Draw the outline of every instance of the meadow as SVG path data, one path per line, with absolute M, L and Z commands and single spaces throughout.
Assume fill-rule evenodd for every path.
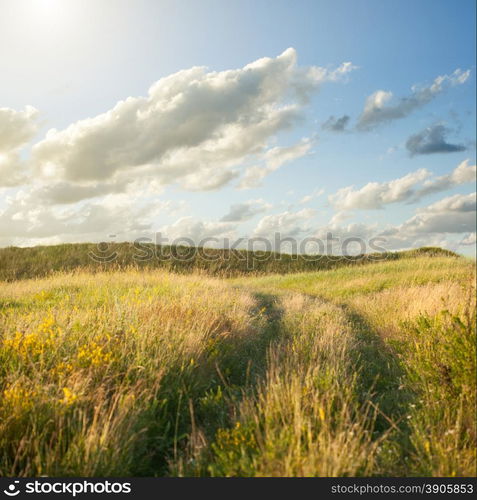
M 252 272 L 202 265 L 177 271 L 161 265 L 94 267 L 70 256 L 84 254 L 70 246 L 68 266 L 44 265 L 59 249 L 4 249 L 0 253 L 0 476 L 476 476 L 476 340 L 475 261 L 433 249 L 396 254 L 376 260 L 334 261 L 313 270 L 285 261 L 284 269 L 263 267 Z

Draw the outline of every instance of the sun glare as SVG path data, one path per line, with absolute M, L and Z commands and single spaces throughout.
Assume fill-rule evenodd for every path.
M 58 22 L 62 14 L 67 6 L 67 2 L 63 0 L 32 0 L 30 3 L 31 9 L 30 13 L 37 21 L 46 22 Z
M 53 9 L 57 8 L 60 3 L 62 3 L 61 0 L 33 0 L 33 3 L 37 4 L 38 8 L 45 9 Z

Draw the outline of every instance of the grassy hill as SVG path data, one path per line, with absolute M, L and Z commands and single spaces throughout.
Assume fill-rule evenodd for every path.
M 49 246 L 39 246 L 27 248 L 9 247 L 0 249 L 0 280 L 8 281 L 12 280 L 45 276 L 57 272 L 71 271 L 77 269 L 93 272 L 130 269 L 163 269 L 178 273 L 204 272 L 210 275 L 223 277 L 250 274 L 291 273 L 329 269 L 356 264 L 358 265 L 383 260 L 393 260 L 423 255 L 458 257 L 455 253 L 440 248 L 426 247 L 410 251 L 382 253 L 344 257 L 321 255 L 309 256 L 257 251 L 212 249 L 208 248 L 144 245 L 139 248 L 130 243 L 117 243 L 108 245 L 106 251 L 94 244 L 65 244 Z
M 386 259 L 327 263 L 324 267 L 293 274 L 302 265 L 287 259 L 277 274 L 266 274 L 268 267 L 245 272 L 239 267 L 216 268 L 197 261 L 192 267 L 201 273 L 173 273 L 161 263 L 132 266 L 127 258 L 111 270 L 84 260 L 85 245 L 0 250 L 2 282 L 0 293 L 0 476 L 72 475 L 83 476 L 171 475 L 244 476 L 475 476 L 476 458 L 475 270 L 473 262 L 435 249 L 388 255 Z M 212 274 L 236 275 L 229 280 Z

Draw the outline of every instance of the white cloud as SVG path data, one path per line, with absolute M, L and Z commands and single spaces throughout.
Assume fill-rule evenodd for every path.
M 37 119 L 38 117 L 38 111 L 34 108 L 27 105 L 23 111 L 17 111 L 7 108 L 0 108 L 0 186 L 14 186 L 22 183 L 25 179 L 24 165 L 21 160 L 19 152 L 22 147 L 32 139 L 36 132 L 38 127 Z
M 203 221 L 191 216 L 179 218 L 174 224 L 163 226 L 160 230 L 162 238 L 167 238 L 167 244 L 171 244 L 175 242 L 181 244 L 185 244 L 188 240 L 195 245 L 202 244 L 205 246 L 221 246 L 221 241 L 225 238 L 233 239 L 235 236 L 235 231 L 237 227 L 237 223 L 229 222 Z M 204 242 L 207 238 L 210 241 Z M 181 238 L 182 242 L 177 241 Z
M 400 98 L 396 103 L 392 103 L 393 93 L 389 91 L 377 90 L 366 99 L 363 111 L 358 120 L 356 128 L 359 130 L 369 130 L 374 128 L 381 124 L 403 118 L 407 116 L 417 109 L 428 103 L 447 88 L 465 83 L 470 75 L 470 70 L 464 71 L 457 69 L 450 75 L 444 75 L 436 77 L 432 84 L 421 88 L 414 86 L 410 95 Z
M 428 171 L 424 169 L 420 169 L 405 176 L 388 182 L 379 183 L 373 182 L 366 184 L 363 188 L 356 190 L 351 186 L 340 189 L 333 195 L 328 196 L 330 203 L 338 210 L 365 209 L 382 209 L 384 205 L 409 199 L 414 192 L 414 187 L 430 175 Z
M 239 185 L 239 189 L 248 189 L 258 187 L 263 179 L 267 175 L 276 170 L 286 163 L 301 158 L 309 153 L 314 143 L 312 139 L 308 138 L 304 138 L 293 146 L 283 147 L 274 147 L 267 150 L 261 157 L 264 165 L 255 165 L 247 168 L 243 177 Z
M 354 222 L 346 225 L 341 225 L 330 220 L 330 224 L 324 227 L 319 228 L 315 235 L 323 239 L 325 239 L 327 233 L 331 233 L 333 237 L 337 238 L 342 242 L 348 238 L 360 238 L 364 240 L 368 240 L 377 234 L 377 224 L 372 224 L 358 223 Z
M 344 80 L 353 67 L 351 63 L 344 63 L 336 69 L 297 66 L 295 49 L 288 49 L 276 58 L 263 58 L 239 69 L 214 72 L 198 66 L 163 78 L 152 85 L 145 97 L 128 97 L 100 115 L 75 122 L 63 130 L 52 129 L 33 147 L 27 177 L 20 150 L 36 134 L 38 111 L 28 106 L 23 112 L 0 108 L 0 184 L 7 187 L 24 183 L 23 189 L 4 201 L 0 213 L 1 244 L 21 244 L 25 242 L 81 240 L 87 238 L 93 241 L 111 232 L 131 236 L 152 226 L 156 207 L 166 202 L 153 200 L 167 184 L 178 184 L 186 190 L 215 190 L 240 177 L 248 166 L 256 164 L 257 172 L 248 169 L 244 183 L 253 183 L 285 164 L 309 153 L 314 140 L 306 138 L 291 146 L 276 145 L 276 133 L 290 128 L 303 119 L 306 105 L 322 83 Z M 207 222 L 184 220 L 166 227 L 177 235 L 181 228 L 192 234 L 207 233 L 229 229 L 230 222 Z M 240 217 L 247 218 L 268 208 L 264 202 L 248 205 Z M 112 207 L 111 200 L 116 200 L 119 205 Z M 237 217 L 237 212 L 224 217 Z
M 256 200 L 249 200 L 242 203 L 235 204 L 231 205 L 229 212 L 224 216 L 221 219 L 222 222 L 236 222 L 245 221 L 250 219 L 257 215 L 266 211 L 271 208 L 271 205 L 265 202 L 261 198 Z
M 315 210 L 309 208 L 305 208 L 297 212 L 291 212 L 287 211 L 277 214 L 265 216 L 259 221 L 253 233 L 253 237 L 262 237 L 271 240 L 273 239 L 276 233 L 280 233 L 281 238 L 302 236 L 311 230 L 309 222 L 316 214 Z
M 32 191 L 32 196 L 36 198 L 39 203 L 48 204 L 71 204 L 82 200 L 106 195 L 112 193 L 119 193 L 124 191 L 126 187 L 126 181 L 117 181 L 102 183 L 79 184 L 61 181 L 57 183 L 49 183 L 37 185 Z
M 330 225 L 334 226 L 340 224 L 351 217 L 350 213 L 346 211 L 338 211 L 338 212 L 334 214 L 330 220 Z
M 46 243 L 53 238 L 59 241 L 94 241 L 107 240 L 110 234 L 114 234 L 122 240 L 131 240 L 153 230 L 153 221 L 160 215 L 164 213 L 174 214 L 181 205 L 170 201 L 150 200 L 143 200 L 140 195 L 124 194 L 109 194 L 98 200 L 63 206 L 52 206 L 39 204 L 33 191 L 20 190 L 15 196 L 7 199 L 7 204 L 0 212 L 0 245 L 22 245 L 35 243 Z
M 31 106 L 26 106 L 23 111 L 17 111 L 7 108 L 0 108 L 0 152 L 4 153 L 10 151 L 18 149 L 32 139 L 36 132 L 38 126 L 37 121 L 38 115 L 38 111 Z
M 475 193 L 469 196 L 474 200 L 451 200 L 447 199 L 442 201 L 440 206 L 432 205 L 426 209 L 420 210 L 419 213 L 404 223 L 400 229 L 401 232 L 424 233 L 458 233 L 469 232 L 475 229 L 476 225 L 475 198 Z M 468 209 L 471 204 L 473 209 Z
M 328 198 L 333 207 L 338 210 L 367 209 L 381 209 L 387 204 L 399 202 L 416 202 L 427 195 L 447 190 L 455 186 L 476 181 L 476 165 L 469 165 L 469 160 L 464 160 L 451 173 L 430 180 L 431 173 L 425 169 L 421 169 L 394 180 L 382 183 L 372 182 L 357 190 L 352 186 L 342 188 Z
M 418 209 L 418 212 L 427 213 L 460 212 L 470 212 L 476 210 L 476 193 L 470 193 L 472 194 L 464 195 L 458 194 L 447 197 L 424 208 Z
M 324 193 L 324 189 L 316 189 L 311 193 L 302 197 L 299 201 L 300 204 L 306 204 L 313 200 L 314 199 L 320 196 Z
M 286 147 L 275 147 L 266 151 L 264 158 L 267 166 L 271 169 L 276 170 L 284 164 L 306 155 L 310 150 L 314 142 L 308 138 L 304 138 L 298 143 L 292 146 Z
M 416 214 L 401 225 L 383 231 L 382 234 L 393 247 L 409 247 L 417 244 L 424 239 L 431 237 L 435 241 L 442 238 L 447 234 L 458 234 L 475 232 L 476 222 L 476 193 L 472 193 L 467 195 L 456 195 L 448 197 L 426 207 L 420 208 Z
M 459 243 L 459 245 L 468 246 L 476 245 L 477 241 L 477 236 L 476 232 L 472 232 L 474 233 L 470 233 L 463 238 Z
M 429 180 L 425 181 L 422 188 L 416 192 L 411 201 L 416 201 L 429 194 L 435 193 L 447 190 L 455 186 L 476 181 L 476 165 L 470 165 L 468 158 L 462 162 L 449 174 L 437 178 L 433 180 Z
M 24 166 L 17 151 L 6 153 L 0 153 L 0 187 L 10 187 L 19 185 L 25 181 L 25 175 Z
M 274 148 L 265 153 L 269 139 L 281 130 L 291 127 L 302 115 L 304 106 L 312 94 L 323 82 L 339 80 L 354 67 L 348 62 L 333 70 L 315 67 L 297 67 L 295 49 L 288 49 L 276 58 L 263 58 L 240 69 L 209 73 L 204 67 L 196 67 L 162 78 L 150 87 L 147 97 L 130 97 L 117 103 L 114 108 L 98 116 L 78 121 L 62 131 L 50 130 L 45 138 L 33 148 L 33 160 L 39 172 L 47 177 L 75 183 L 108 182 L 122 178 L 155 178 L 163 184 L 178 183 L 186 189 L 200 190 L 215 189 L 225 184 L 238 175 L 236 168 L 241 166 L 249 156 L 265 154 L 266 169 L 275 169 L 299 153 L 285 149 Z

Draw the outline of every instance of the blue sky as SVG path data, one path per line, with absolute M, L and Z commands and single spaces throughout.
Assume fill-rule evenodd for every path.
M 341 238 L 357 236 L 367 241 L 374 236 L 385 237 L 389 250 L 435 244 L 471 254 L 475 249 L 475 0 L 204 1 L 116 0 L 0 0 L 0 245 L 27 245 L 74 241 L 100 241 L 112 234 L 124 241 L 161 231 L 169 237 L 187 236 L 191 238 L 253 236 L 271 237 L 274 232 L 298 238 L 321 237 L 329 230 Z M 142 100 L 154 84 L 159 91 L 146 105 Z M 206 67 L 198 72 L 176 73 L 195 67 Z M 251 71 L 247 65 L 267 57 Z

